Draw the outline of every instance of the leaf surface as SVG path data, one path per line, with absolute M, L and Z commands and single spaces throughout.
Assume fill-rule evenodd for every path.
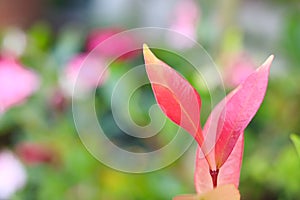
M 220 168 L 218 176 L 218 186 L 230 184 L 234 184 L 238 188 L 240 175 L 244 145 L 244 138 L 243 134 L 241 134 L 233 150 L 224 165 Z M 197 193 L 201 194 L 201 193 L 209 191 L 213 189 L 213 185 L 212 178 L 210 174 L 210 167 L 207 161 L 207 158 L 204 157 L 201 149 L 198 147 L 197 151 L 195 171 L 194 178 L 195 185 Z M 214 151 L 213 151 L 207 156 L 214 155 Z
M 270 56 L 261 67 L 260 67 L 254 72 L 246 78 L 244 82 L 239 85 L 234 94 L 226 103 L 226 105 L 223 110 L 218 121 L 217 134 L 219 136 L 215 148 L 215 157 L 217 168 L 220 168 L 225 162 L 228 158 L 232 151 L 239 137 L 255 115 L 261 104 L 265 95 L 267 87 L 270 68 L 273 58 L 273 56 Z
M 200 123 L 200 116 L 201 100 L 199 95 L 195 89 L 190 85 L 188 81 L 184 78 L 172 68 L 157 58 L 150 50 L 147 45 L 143 45 L 143 51 L 147 74 L 149 79 L 157 102 L 160 107 L 165 114 L 175 123 L 183 128 L 193 136 L 200 145 L 201 145 L 203 141 L 203 137 L 201 128 Z

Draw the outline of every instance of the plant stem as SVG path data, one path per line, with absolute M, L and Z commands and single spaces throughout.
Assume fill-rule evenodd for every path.
M 212 178 L 213 186 L 215 189 L 217 186 L 217 178 L 218 180 L 219 169 L 215 169 L 217 170 L 210 170 L 210 174 Z

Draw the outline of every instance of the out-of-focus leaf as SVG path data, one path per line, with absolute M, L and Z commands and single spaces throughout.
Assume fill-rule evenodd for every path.
M 173 198 L 173 200 L 240 200 L 240 195 L 238 189 L 233 185 L 225 185 L 218 187 L 215 189 L 210 191 L 203 194 L 197 195 L 184 195 L 178 196 Z
M 290 137 L 293 142 L 295 146 L 299 156 L 300 156 L 300 137 L 298 135 L 294 134 L 293 133 Z
M 50 47 L 52 38 L 52 32 L 49 26 L 45 23 L 38 23 L 33 26 L 33 27 L 29 29 L 28 34 L 31 44 L 31 46 L 34 45 L 40 50 L 46 50 Z M 29 47 L 32 48 L 34 47 Z
M 163 111 L 171 120 L 177 124 L 182 127 L 194 137 L 195 137 L 200 146 L 203 141 L 203 137 L 202 132 L 199 121 L 200 121 L 200 116 L 201 100 L 199 95 L 195 89 L 179 74 L 176 71 L 160 60 L 151 52 L 147 45 L 144 45 L 143 50 L 147 74 L 151 83 L 154 94 L 157 101 L 159 105 Z

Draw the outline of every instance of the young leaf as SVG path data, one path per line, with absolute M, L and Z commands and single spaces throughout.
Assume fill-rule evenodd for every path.
M 173 200 L 240 200 L 240 195 L 238 189 L 233 185 L 223 185 L 211 191 L 207 192 L 203 194 L 197 195 L 183 195 L 173 198 Z
M 218 140 L 219 136 L 217 132 L 218 125 L 218 121 L 223 110 L 226 105 L 226 104 L 231 98 L 238 90 L 238 88 L 236 88 L 236 89 L 230 92 L 222 101 L 217 104 L 209 116 L 206 122 L 203 130 L 204 142 L 202 146 L 201 145 L 201 149 L 204 155 L 202 156 L 205 156 L 211 170 L 215 170 L 217 169 L 215 159 L 215 145 Z
M 224 112 L 226 111 L 233 116 L 238 113 L 233 112 L 235 111 L 240 112 L 243 111 L 247 111 L 247 108 L 241 111 L 240 106 L 248 106 L 247 101 L 237 101 L 236 99 L 242 95 L 251 95 L 251 87 L 249 86 L 249 82 L 254 85 L 259 84 L 266 88 L 270 64 L 271 60 L 269 59 L 264 65 L 246 79 L 247 80 L 237 88 L 228 94 L 214 109 L 210 115 L 203 129 L 204 138 L 204 142 L 200 149 L 198 149 L 197 153 L 195 175 L 195 184 L 197 192 L 200 193 L 212 189 L 214 186 L 226 184 L 233 184 L 238 188 L 243 149 L 243 134 L 244 128 L 240 130 L 239 134 L 237 134 L 238 140 L 233 140 L 229 150 L 225 143 L 223 143 L 224 147 L 228 154 L 222 165 L 218 165 L 218 159 L 220 156 L 220 145 L 218 150 L 215 144 L 219 145 L 223 142 L 222 138 L 226 136 L 230 138 L 231 130 L 221 132 L 219 128 L 225 125 L 224 118 Z M 248 120 L 247 125 L 251 119 L 247 118 L 248 116 L 244 114 L 235 116 L 237 120 L 241 120 L 246 117 L 245 121 Z M 253 95 L 250 97 L 261 97 L 256 99 L 262 101 L 265 91 L 263 87 L 261 96 L 257 95 Z M 255 112 L 255 108 L 250 106 L 250 110 L 254 116 Z M 257 102 L 251 105 L 254 107 L 256 103 L 258 109 L 260 103 Z M 216 173 L 213 178 L 211 173 Z M 257 92 L 261 91 L 256 88 L 258 87 L 252 86 L 257 89 Z M 255 83 L 252 82 L 257 79 Z M 229 109 L 232 113 L 228 112 Z M 231 129 L 234 130 L 235 126 Z M 239 103 L 236 105 L 233 103 Z
M 217 122 L 226 104 L 238 90 L 237 88 L 231 92 L 219 103 L 216 106 L 211 113 L 206 122 L 203 130 L 204 138 L 204 142 L 200 149 L 199 146 L 197 150 L 195 173 L 194 176 L 195 185 L 197 193 L 202 193 L 210 190 L 214 188 L 214 184 L 213 181 L 215 181 L 215 185 L 233 184 L 238 188 L 243 149 L 244 140 L 242 133 L 240 138 L 226 162 L 221 169 L 219 169 L 218 173 L 214 179 L 212 177 L 210 173 L 211 170 L 217 170 L 215 158 L 215 145 L 218 138 L 217 132 L 218 124 Z
M 294 134 L 293 133 L 290 137 L 294 144 L 296 148 L 298 154 L 300 157 L 300 137 L 298 135 Z
M 268 78 L 271 64 L 274 56 L 270 56 L 261 67 L 260 67 L 239 85 L 237 90 L 233 96 L 229 99 L 221 114 L 218 122 L 217 135 L 219 135 L 218 140 L 215 147 L 215 154 L 216 164 L 218 169 L 223 165 L 231 153 L 239 137 L 247 126 L 256 113 L 265 95 L 266 90 L 268 82 Z
M 233 150 L 225 163 L 219 170 L 217 178 L 217 182 L 218 186 L 230 184 L 234 184 L 237 188 L 239 184 L 240 172 L 242 162 L 242 158 L 244 146 L 244 139 L 243 134 L 241 134 Z M 197 152 L 194 179 L 196 190 L 198 194 L 212 190 L 214 187 L 212 178 L 210 172 L 210 167 L 207 161 L 207 158 L 203 157 L 202 149 L 198 147 Z M 211 151 L 207 157 L 214 155 L 214 151 Z
M 200 125 L 200 116 L 201 100 L 199 95 L 195 89 L 179 74 L 176 71 L 160 60 L 151 52 L 147 45 L 144 44 L 143 51 L 147 74 L 149 79 L 157 102 L 160 107 L 165 114 L 175 123 L 183 128 L 193 136 L 200 145 L 201 145 L 203 141 L 203 137 L 202 132 Z
M 219 172 L 218 181 L 218 185 L 234 184 L 238 189 L 239 184 L 241 167 L 244 148 L 244 133 L 242 133 L 237 141 L 237 142 L 228 158 L 224 164 L 220 169 Z

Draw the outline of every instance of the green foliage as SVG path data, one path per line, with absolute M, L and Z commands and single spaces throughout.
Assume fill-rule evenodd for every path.
M 298 154 L 300 157 L 300 137 L 298 135 L 294 134 L 293 133 L 290 137 L 294 144 L 296 148 Z

